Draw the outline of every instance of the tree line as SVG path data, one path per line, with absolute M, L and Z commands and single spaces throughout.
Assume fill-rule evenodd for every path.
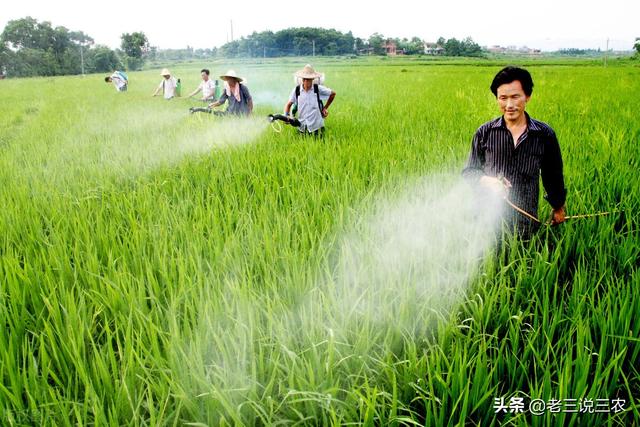
M 144 33 L 138 32 L 121 34 L 121 49 L 113 50 L 105 45 L 96 45 L 90 36 L 80 31 L 72 31 L 62 26 L 53 27 L 49 21 L 39 22 L 35 18 L 27 17 L 21 19 L 9 21 L 0 35 L 0 74 L 18 77 L 37 76 L 49 76 L 101 72 L 106 72 L 126 68 L 132 70 L 140 69 L 150 51 L 149 43 Z
M 408 55 L 425 54 L 425 45 L 423 40 L 418 37 L 406 38 L 390 38 L 376 32 L 367 39 L 357 38 L 350 32 L 345 33 L 332 29 L 302 27 L 304 28 L 289 28 L 275 32 L 271 31 L 255 32 L 248 36 L 227 43 L 220 47 L 219 52 L 223 57 L 269 57 L 292 56 L 307 56 L 360 55 L 364 54 L 383 55 L 387 54 L 387 47 L 393 44 L 397 53 Z M 483 52 L 482 48 L 469 37 L 461 41 L 454 38 L 446 40 L 441 37 L 436 43 L 440 54 L 448 56 L 481 56 Z
M 258 57 L 358 55 L 368 54 L 385 55 L 390 44 L 395 46 L 396 52 L 411 55 L 424 53 L 424 43 L 419 37 L 405 38 L 388 38 L 376 32 L 367 39 L 356 37 L 350 32 L 343 33 L 334 29 L 312 28 L 290 28 L 276 32 L 270 31 L 257 32 L 225 44 L 219 48 L 203 49 L 170 49 L 162 50 L 152 46 L 143 32 L 126 33 L 121 35 L 121 46 L 114 50 L 104 45 L 96 44 L 92 38 L 81 31 L 73 31 L 61 26 L 53 27 L 49 21 L 38 22 L 35 18 L 28 17 L 9 21 L 0 35 L 0 74 L 14 77 L 63 75 L 112 71 L 116 69 L 136 70 L 141 69 L 147 60 L 168 61 L 196 59 L 211 59 L 217 57 Z M 454 38 L 446 40 L 442 37 L 437 41 L 438 53 L 449 56 L 482 56 L 482 49 L 470 38 L 459 41 Z

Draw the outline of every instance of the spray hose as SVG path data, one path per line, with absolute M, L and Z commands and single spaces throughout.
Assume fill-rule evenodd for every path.
M 516 205 L 512 202 L 505 195 L 504 199 L 507 204 L 519 213 L 537 223 L 542 224 L 540 220 L 531 214 Z M 590 218 L 599 216 L 603 216 L 621 212 L 622 211 L 609 211 L 607 212 L 601 212 L 589 214 L 581 214 L 577 215 L 565 216 L 564 220 L 577 219 Z
M 503 198 L 506 203 L 517 212 L 531 220 L 539 224 L 543 224 L 540 220 L 528 212 L 518 206 L 511 201 L 508 197 L 508 191 L 511 187 L 511 183 L 502 175 L 498 175 L 498 179 L 504 187 L 505 191 Z M 621 211 L 611 211 L 609 212 L 601 212 L 589 214 L 584 214 L 568 216 L 564 216 L 564 220 L 589 218 L 593 217 L 609 215 L 613 213 L 617 213 Z M 551 223 L 550 220 L 547 224 Z

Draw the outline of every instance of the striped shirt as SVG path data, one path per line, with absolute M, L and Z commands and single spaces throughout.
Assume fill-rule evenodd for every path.
M 537 217 L 539 194 L 539 179 L 540 175 L 546 193 L 545 198 L 555 210 L 564 205 L 566 197 L 563 174 L 563 164 L 559 145 L 554 130 L 546 124 L 531 118 L 526 112 L 527 127 L 516 145 L 510 132 L 507 128 L 503 116 L 483 124 L 476 132 L 473 139 L 471 152 L 462 176 L 475 185 L 483 175 L 494 177 L 505 177 L 513 186 L 509 191 L 509 200 L 517 206 Z M 531 220 L 513 210 L 507 219 L 514 222 L 517 228 L 525 232 L 535 227 Z

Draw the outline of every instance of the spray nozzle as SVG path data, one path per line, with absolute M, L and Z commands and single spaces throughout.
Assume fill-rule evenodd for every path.
M 297 127 L 301 125 L 301 123 L 298 119 L 290 117 L 280 114 L 269 114 L 267 117 L 269 121 L 269 122 L 273 123 L 275 121 L 281 121 L 286 123 L 292 126 Z
M 498 174 L 497 178 L 502 184 L 505 188 L 505 191 L 509 192 L 508 191 L 512 186 L 509 180 L 501 174 Z

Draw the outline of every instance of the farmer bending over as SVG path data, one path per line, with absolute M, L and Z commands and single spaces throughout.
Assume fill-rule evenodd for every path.
M 112 75 L 105 77 L 105 82 L 114 84 L 114 86 L 118 92 L 123 92 L 127 91 L 128 85 L 128 79 L 125 73 L 120 71 L 115 70 Z

